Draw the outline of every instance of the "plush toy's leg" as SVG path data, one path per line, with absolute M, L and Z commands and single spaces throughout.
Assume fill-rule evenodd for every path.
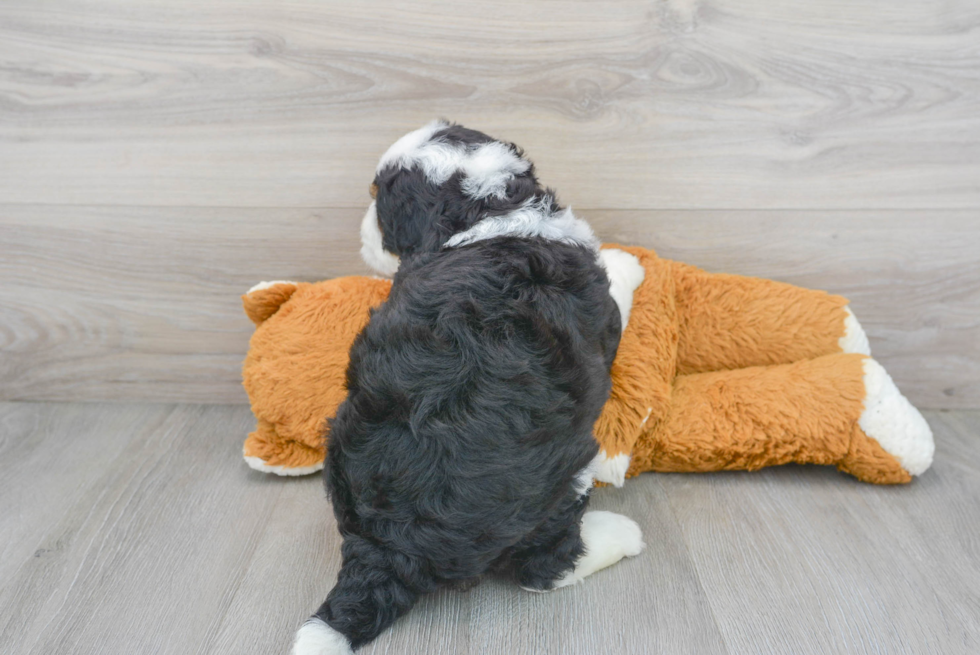
M 692 266 L 671 261 L 676 288 L 676 301 L 679 329 L 677 374 L 686 374 L 788 363 L 838 353 L 857 353 L 870 355 L 867 339 L 860 325 L 848 307 L 846 298 L 764 279 L 722 274 L 711 274 Z
M 256 430 L 250 433 L 244 444 L 243 453 L 246 464 L 256 470 L 286 476 L 299 476 L 313 473 L 322 469 L 324 462 L 324 450 L 310 447 L 296 440 L 283 438 L 277 433 L 274 425 L 264 419 L 258 419 Z
M 931 463 L 933 448 L 932 434 L 922 416 L 900 393 L 878 362 L 857 354 L 839 354 L 783 365 L 681 376 L 675 382 L 672 408 L 666 418 L 640 437 L 634 449 L 630 475 L 645 471 L 702 472 L 724 470 L 752 470 L 791 462 L 834 465 L 864 481 L 878 483 L 904 483 L 926 470 Z
M 611 292 L 618 304 L 617 281 L 620 289 L 629 289 L 632 300 L 632 311 L 623 317 L 628 322 L 610 371 L 615 384 L 594 429 L 601 448 L 596 461 L 595 479 L 621 487 L 624 482 L 634 445 L 650 417 L 663 417 L 670 407 L 671 382 L 676 376 L 677 323 L 674 281 L 670 261 L 658 258 L 653 251 L 632 247 L 602 249 L 611 282 Z M 636 273 L 634 261 L 642 267 L 642 277 Z

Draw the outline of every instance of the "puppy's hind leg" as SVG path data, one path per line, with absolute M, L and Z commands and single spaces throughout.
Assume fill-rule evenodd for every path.
M 576 584 L 592 573 L 614 564 L 623 558 L 637 556 L 645 547 L 640 528 L 634 521 L 625 516 L 606 511 L 591 511 L 583 515 L 580 531 L 582 540 L 585 545 L 585 553 L 576 561 L 575 568 L 553 583 L 555 588 Z
M 521 587 L 530 591 L 546 591 L 575 584 L 597 571 L 616 563 L 623 558 L 638 555 L 645 547 L 639 525 L 625 516 L 605 511 L 582 512 L 583 502 L 571 521 L 560 525 L 556 522 L 551 522 L 530 536 L 527 544 L 514 554 L 516 579 Z
M 336 585 L 318 610 L 297 632 L 291 655 L 350 655 L 354 649 L 372 640 L 414 605 L 421 591 L 431 591 L 436 585 L 423 577 L 419 571 L 406 557 L 394 552 L 385 551 L 359 537 L 346 537 L 343 546 L 343 562 Z

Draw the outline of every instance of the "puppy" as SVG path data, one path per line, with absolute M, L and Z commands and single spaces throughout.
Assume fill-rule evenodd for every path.
M 617 269 L 614 278 L 634 280 L 610 289 L 610 258 L 601 258 L 593 231 L 537 182 L 533 166 L 516 146 L 439 120 L 401 138 L 381 158 L 371 190 L 375 198 L 362 223 L 363 258 L 380 273 L 394 276 L 391 294 L 353 344 L 347 374 L 348 397 L 331 422 L 324 477 L 343 542 L 341 571 L 325 602 L 297 634 L 293 655 L 346 654 L 375 638 L 421 596 L 443 585 L 471 583 L 487 572 L 504 572 L 529 591 L 547 591 L 568 585 L 643 548 L 639 527 L 626 517 L 606 512 L 586 512 L 599 449 L 591 431 L 611 389 L 609 372 L 628 313 L 636 272 Z

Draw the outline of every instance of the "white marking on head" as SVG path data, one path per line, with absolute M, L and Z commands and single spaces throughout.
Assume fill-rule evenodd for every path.
M 500 142 L 491 142 L 480 145 L 466 156 L 460 164 L 464 175 L 461 186 L 464 192 L 471 197 L 481 199 L 492 195 L 500 199 L 505 196 L 507 183 L 516 176 L 527 172 L 530 167 L 530 162 L 518 157 L 508 145 Z
M 555 214 L 551 212 L 552 197 L 547 196 L 529 198 L 520 208 L 505 214 L 484 218 L 467 230 L 451 237 L 444 245 L 448 247 L 457 247 L 483 240 L 502 236 L 537 237 L 585 246 L 597 252 L 599 248 L 599 242 L 587 222 L 574 216 L 570 207 Z
M 476 144 L 455 143 L 435 138 L 436 133 L 450 126 L 448 122 L 437 120 L 407 134 L 394 143 L 381 158 L 376 169 L 376 174 L 391 166 L 409 169 L 416 164 L 420 167 L 428 180 L 437 185 L 443 184 L 456 172 L 463 174 L 462 184 L 463 192 L 475 199 L 481 199 L 492 195 L 502 199 L 508 181 L 530 169 L 530 162 L 517 156 L 510 146 L 498 141 Z
M 319 618 L 314 617 L 307 621 L 297 632 L 291 654 L 296 655 L 352 655 L 353 651 L 350 646 L 350 642 L 339 632 L 329 626 Z
M 379 273 L 391 278 L 398 270 L 400 263 L 400 258 L 384 249 L 382 235 L 377 216 L 376 203 L 372 202 L 364 216 L 360 230 L 362 245 L 360 252 L 362 257 L 366 264 Z
M 420 128 L 406 134 L 393 143 L 381 158 L 376 169 L 376 173 L 380 173 L 385 167 L 397 165 L 406 168 L 410 168 L 414 158 L 418 156 L 419 151 L 429 142 L 435 133 L 448 127 L 448 122 L 440 120 L 435 120 Z

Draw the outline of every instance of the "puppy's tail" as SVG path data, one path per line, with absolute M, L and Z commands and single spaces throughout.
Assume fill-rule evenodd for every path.
M 431 590 L 435 586 L 425 582 L 420 570 L 408 557 L 382 549 L 360 538 L 347 537 L 343 546 L 343 562 L 336 585 L 318 610 L 297 632 L 291 655 L 349 655 L 358 647 L 372 640 L 412 607 L 422 592 Z

